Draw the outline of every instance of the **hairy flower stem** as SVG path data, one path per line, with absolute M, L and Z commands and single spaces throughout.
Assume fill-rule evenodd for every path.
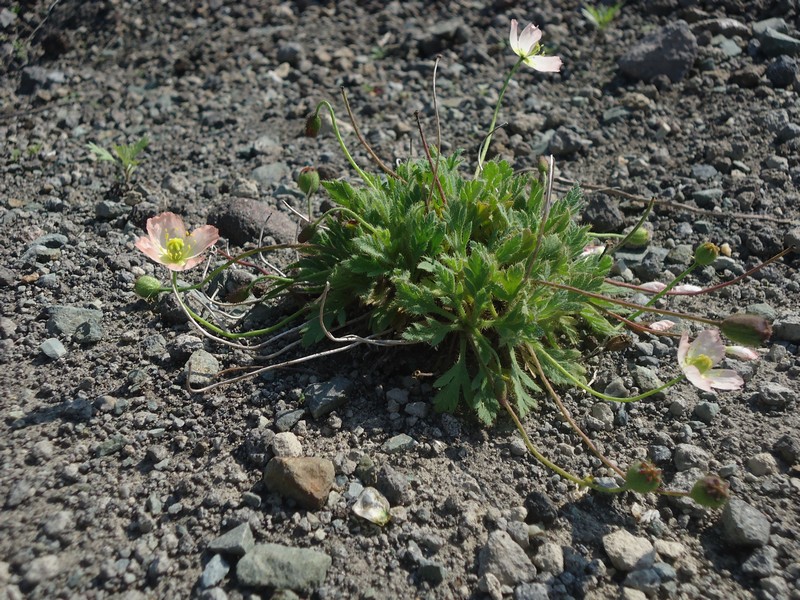
M 649 215 L 655 203 L 654 199 L 651 199 L 642 215 L 634 226 L 623 238 L 621 242 L 609 250 L 608 248 L 604 249 L 603 254 L 607 253 L 613 255 L 616 251 L 624 246 L 640 227 L 642 227 Z M 596 234 L 594 234 L 598 237 L 602 237 Z
M 327 109 L 330 115 L 332 128 L 335 136 L 343 152 L 349 163 L 367 185 L 378 191 L 378 186 L 371 176 L 370 176 L 359 167 L 348 150 L 344 142 L 341 134 L 339 130 L 333 107 L 327 100 L 323 100 L 318 103 L 315 113 L 317 115 L 323 107 Z
M 505 79 L 496 104 L 492 120 L 488 129 L 489 132 L 481 146 L 478 159 L 478 164 L 474 175 L 476 179 L 483 168 L 483 163 L 488 152 L 489 147 L 491 143 L 492 136 L 497 120 L 504 95 L 512 78 L 524 61 L 524 57 L 520 57 L 510 71 Z
M 398 174 L 385 164 L 377 155 L 361 133 L 358 127 L 347 96 L 344 86 L 341 86 L 340 89 L 344 104 L 353 129 L 359 141 L 379 168 L 384 171 L 387 175 L 396 179 L 401 179 Z
M 540 348 L 538 351 L 563 375 L 578 387 L 594 396 L 604 400 L 620 403 L 629 403 L 639 401 L 662 391 L 678 383 L 684 379 L 685 375 L 681 374 L 659 387 L 640 394 L 635 396 L 624 398 L 607 395 L 597 391 L 582 382 L 561 365 L 560 363 L 544 350 Z
M 424 151 L 430 166 L 434 181 L 439 192 L 443 205 L 447 203 L 444 191 L 437 175 L 436 168 L 431 155 L 422 127 L 419 111 L 415 111 L 414 115 L 417 123 Z M 430 210 L 430 197 L 426 202 L 426 209 Z
M 720 327 L 721 321 L 712 319 L 705 318 L 685 313 L 651 307 L 643 307 L 638 304 L 590 292 L 564 284 L 560 284 L 543 280 L 534 280 L 531 282 L 541 285 L 573 292 L 583 296 L 615 304 L 636 310 L 685 319 L 716 327 Z
M 534 351 L 530 355 L 538 374 L 548 393 L 554 401 L 562 414 L 572 428 L 579 436 L 593 453 L 608 467 L 614 471 L 624 479 L 625 473 L 600 452 L 591 440 L 574 420 L 561 399 L 546 376 L 537 356 Z

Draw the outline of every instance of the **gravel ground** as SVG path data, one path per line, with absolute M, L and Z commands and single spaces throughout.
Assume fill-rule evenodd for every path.
M 441 53 L 437 90 L 445 151 L 463 148 L 470 167 L 513 56 L 505 45 L 510 18 L 541 25 L 545 42 L 566 66 L 557 76 L 521 71 L 508 91 L 492 149 L 519 169 L 534 168 L 539 154 L 554 154 L 562 181 L 578 180 L 588 189 L 585 219 L 600 230 L 619 230 L 636 222 L 645 198 L 656 197 L 649 252 L 624 254 L 619 276 L 634 281 L 664 280 L 687 264 L 695 245 L 708 240 L 730 247 L 730 253 L 689 280 L 705 286 L 730 279 L 800 239 L 800 87 L 797 0 L 631 1 L 606 31 L 596 35 L 573 1 L 340 1 L 50 2 L 26 1 L 0 9 L 0 184 L 0 386 L 0 598 L 231 598 L 513 598 L 800 598 L 800 419 L 798 415 L 800 312 L 797 254 L 712 297 L 672 305 L 713 317 L 749 308 L 775 319 L 775 334 L 758 363 L 734 363 L 747 382 L 743 390 L 710 396 L 684 383 L 651 400 L 621 408 L 573 391 L 567 403 L 598 445 L 621 464 L 650 455 L 676 488 L 711 469 L 728 479 L 735 499 L 718 512 L 663 497 L 583 494 L 530 459 L 507 422 L 486 430 L 468 415 L 439 415 L 430 407 L 432 378 L 414 375 L 435 362 L 433 353 L 363 349 L 198 396 L 183 389 L 184 367 L 191 358 L 196 372 L 239 364 L 246 358 L 200 337 L 168 301 L 149 305 L 131 291 L 138 275 L 164 273 L 132 247 L 147 217 L 169 209 L 193 226 L 213 221 L 233 248 L 253 243 L 267 214 L 266 241 L 293 242 L 304 200 L 293 181 L 301 167 L 315 164 L 326 178 L 353 177 L 329 130 L 316 140 L 301 137 L 305 116 L 324 98 L 344 114 L 338 88 L 345 85 L 364 135 L 385 160 L 419 154 L 414 112 L 420 110 L 429 137 L 435 129 L 430 89 L 434 58 Z M 645 337 L 627 348 L 588 359 L 596 388 L 631 393 L 676 373 L 674 341 Z M 525 423 L 544 451 L 578 472 L 607 476 L 545 401 Z M 85 146 L 133 142 L 145 135 L 151 140 L 129 190 L 116 183 L 112 166 L 96 160 Z M 382 528 L 355 516 L 352 506 L 369 485 L 388 499 L 393 520 Z M 359 163 L 369 162 L 346 123 L 341 126 Z

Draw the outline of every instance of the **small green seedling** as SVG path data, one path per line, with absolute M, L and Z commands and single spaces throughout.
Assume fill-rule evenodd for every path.
M 582 14 L 597 30 L 602 31 L 608 27 L 621 10 L 623 3 L 619 2 L 611 6 L 600 5 L 596 6 L 587 5 L 580 10 Z
M 126 186 L 130 184 L 133 174 L 137 168 L 141 161 L 136 158 L 145 150 L 149 143 L 149 139 L 145 135 L 134 144 L 122 145 L 115 145 L 112 147 L 114 154 L 94 143 L 87 144 L 88 149 L 102 161 L 108 161 L 114 163 L 117 167 Z

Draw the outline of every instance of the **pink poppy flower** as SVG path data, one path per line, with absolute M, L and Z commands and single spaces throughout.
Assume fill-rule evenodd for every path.
M 542 31 L 537 27 L 532 24 L 527 25 L 522 32 L 518 34 L 518 24 L 516 20 L 512 19 L 510 28 L 509 41 L 511 49 L 519 56 L 524 59 L 525 64 L 536 70 L 544 72 L 557 72 L 561 69 L 562 63 L 561 58 L 556 56 L 550 57 L 541 55 L 542 48 L 539 42 L 542 36 Z
M 192 268 L 203 261 L 203 252 L 216 243 L 220 237 L 216 226 L 206 225 L 198 228 L 190 234 L 186 229 L 181 217 L 171 212 L 165 212 L 155 217 L 148 219 L 146 226 L 148 236 L 139 237 L 135 243 L 136 247 L 151 259 L 173 271 L 182 271 Z
M 678 349 L 678 359 L 679 365 L 689 382 L 701 389 L 715 394 L 714 389 L 731 390 L 739 389 L 744 385 L 744 381 L 735 371 L 727 369 L 714 369 L 713 367 L 719 363 L 725 355 L 725 347 L 717 330 L 711 329 L 700 332 L 695 340 L 689 344 L 689 337 L 687 331 L 682 334 Z

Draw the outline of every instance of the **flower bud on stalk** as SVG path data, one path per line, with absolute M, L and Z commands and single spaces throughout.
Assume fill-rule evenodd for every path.
M 298 187 L 308 196 L 313 195 L 319 187 L 320 183 L 320 179 L 319 174 L 316 168 L 310 166 L 306 167 L 303 167 L 298 175 L 297 182 Z
M 696 263 L 701 266 L 707 266 L 713 263 L 718 258 L 720 251 L 718 246 L 710 242 L 705 242 L 696 248 L 694 258 Z
M 695 483 L 692 489 L 689 493 L 689 497 L 698 504 L 714 509 L 722 507 L 727 501 L 730 495 L 728 482 L 723 481 L 718 475 L 707 475 Z
M 739 313 L 729 316 L 723 320 L 720 328 L 723 334 L 731 340 L 740 344 L 748 346 L 758 346 L 769 340 L 772 334 L 772 328 L 770 323 L 762 317 L 754 314 Z
M 314 138 L 318 135 L 322 125 L 322 119 L 316 111 L 307 118 L 305 126 L 305 136 L 308 137 Z
M 661 470 L 656 468 L 654 464 L 648 461 L 639 461 L 631 465 L 626 474 L 625 483 L 625 487 L 630 490 L 640 493 L 646 493 L 654 491 L 661 485 Z
M 630 235 L 627 239 L 626 245 L 632 247 L 642 247 L 648 244 L 651 238 L 650 232 L 645 227 L 637 227 Z
M 143 275 L 136 280 L 134 287 L 134 292 L 140 297 L 144 299 L 149 299 L 157 297 L 162 290 L 161 282 L 154 277 L 147 275 Z

